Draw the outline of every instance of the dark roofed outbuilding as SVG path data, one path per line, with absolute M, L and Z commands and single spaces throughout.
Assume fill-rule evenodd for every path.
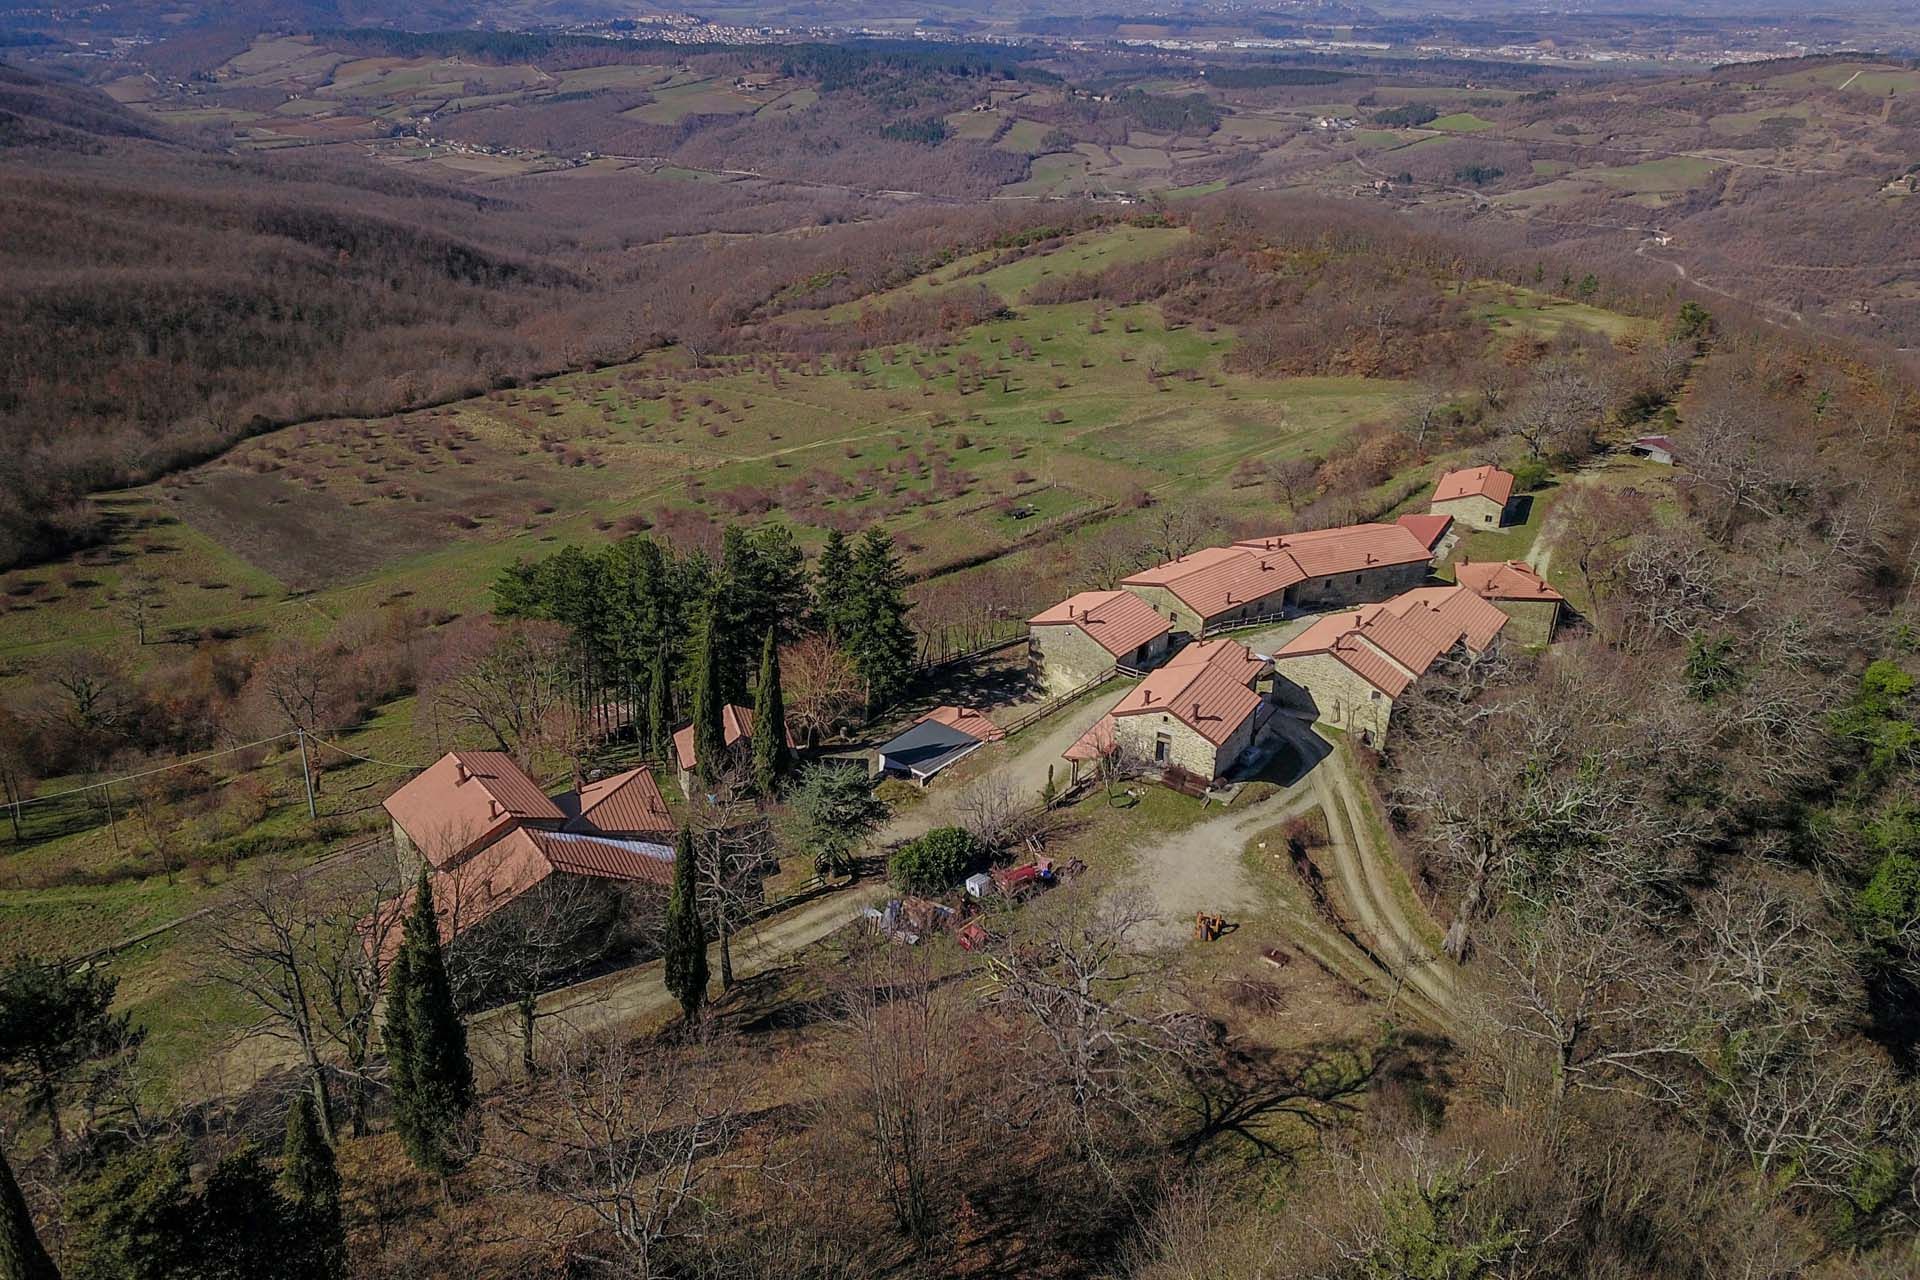
M 982 745 L 982 739 L 945 723 L 929 719 L 918 722 L 877 749 L 878 765 L 881 772 L 906 772 L 923 784 L 935 775 Z

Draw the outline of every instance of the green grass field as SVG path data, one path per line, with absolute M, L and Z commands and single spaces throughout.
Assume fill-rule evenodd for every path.
M 1014 574 L 1038 596 L 1083 587 L 1087 540 L 1152 518 L 1136 496 L 1192 501 L 1225 520 L 1277 523 L 1285 518 L 1263 486 L 1231 483 L 1240 461 L 1335 452 L 1353 427 L 1394 415 L 1412 390 L 1399 382 L 1353 378 L 1256 379 L 1225 372 L 1235 335 L 1227 326 L 1170 326 L 1154 306 L 1032 305 L 1021 295 L 1049 278 L 1172 253 L 1187 242 L 1183 228 L 1118 226 L 1073 236 L 1051 251 L 995 265 L 992 253 L 963 258 L 874 300 L 879 303 L 979 284 L 1007 299 L 1014 312 L 930 348 L 882 347 L 839 361 L 721 359 L 696 369 L 679 350 L 393 418 L 315 423 L 251 438 L 221 458 L 161 483 L 97 499 L 115 520 L 111 542 L 67 563 L 0 575 L 0 683 L 18 690 L 65 648 L 101 649 L 150 674 L 193 659 L 192 638 L 215 632 L 261 648 L 423 609 L 441 617 L 485 610 L 489 586 L 502 567 L 573 542 L 594 545 L 648 523 L 788 519 L 807 549 L 824 538 L 823 520 L 885 525 L 915 571 Z M 235 847 L 233 861 L 161 876 L 137 823 L 72 803 L 65 826 L 40 825 L 24 847 L 0 843 L 0 933 L 39 953 L 90 950 L 187 915 L 276 860 L 302 861 L 382 822 L 379 798 L 446 745 L 410 696 L 385 706 L 338 741 L 367 762 L 319 747 L 321 828 L 308 822 L 296 754 L 212 761 L 213 799 L 190 829 L 199 848 Z M 192 923 L 116 958 L 125 1005 L 154 1028 L 155 1054 L 167 1065 L 195 1060 L 232 1033 L 240 1014 L 195 985 L 186 958 L 210 926 Z M 1549 332 L 1571 323 L 1624 333 L 1622 317 L 1520 290 L 1476 285 L 1474 307 L 1490 326 Z M 140 645 L 113 597 L 136 580 L 156 585 L 148 644 Z M 1468 544 L 1475 557 L 1523 549 L 1546 510 L 1541 501 L 1527 526 Z M 236 817 L 242 775 L 262 779 L 265 811 Z M 736 516 L 741 493 L 775 494 L 773 512 Z M 813 320 L 852 321 L 866 303 L 812 315 Z
M 1442 116 L 1431 122 L 1428 127 L 1449 132 L 1470 133 L 1483 131 L 1495 127 L 1493 122 L 1479 117 L 1469 112 L 1458 112 Z

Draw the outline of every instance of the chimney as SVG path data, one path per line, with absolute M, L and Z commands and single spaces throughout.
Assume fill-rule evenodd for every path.
M 1193 704 L 1192 718 L 1197 723 L 1201 718 L 1201 704 L 1197 699 Z
M 470 780 L 471 774 L 464 762 L 456 758 L 456 786 L 463 785 Z
M 490 818 L 498 818 L 502 812 L 501 807 L 496 799 L 490 796 L 489 801 Z
M 1151 705 L 1153 700 L 1153 694 L 1151 689 L 1143 689 L 1143 705 Z

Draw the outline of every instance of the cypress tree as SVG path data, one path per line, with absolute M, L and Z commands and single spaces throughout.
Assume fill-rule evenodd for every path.
M 869 708 L 886 705 L 903 692 L 912 675 L 915 640 L 905 617 L 909 608 L 904 598 L 906 577 L 890 536 L 877 527 L 864 534 L 854 559 L 849 604 L 849 630 L 844 637 L 850 655 L 866 683 Z
M 400 956 L 396 963 L 385 1028 L 388 1053 L 392 1066 L 396 1129 L 416 1166 L 443 1177 L 459 1166 L 456 1129 L 473 1101 L 473 1082 L 464 1029 L 454 1005 L 439 936 L 430 883 L 423 867 L 417 883 L 414 905 L 406 921 Z
M 665 646 L 659 646 L 653 652 L 648 704 L 649 753 L 656 762 L 665 762 L 671 758 L 671 742 L 674 725 L 673 694 L 671 683 L 671 661 Z
M 674 875 L 667 907 L 665 927 L 664 980 L 669 992 L 679 1001 L 688 1024 L 697 1021 L 706 996 L 709 974 L 706 931 L 699 901 L 698 876 L 691 829 L 683 826 L 676 841 Z
M 844 640 L 849 633 L 851 589 L 853 576 L 853 559 L 845 537 L 837 530 L 831 530 L 828 535 L 817 561 L 814 574 L 814 611 L 816 620 L 829 636 L 837 640 Z
M 336 1277 L 346 1274 L 346 1249 L 340 1202 L 341 1182 L 333 1152 L 321 1130 L 317 1108 L 310 1093 L 303 1091 L 296 1096 L 288 1114 L 280 1179 L 299 1233 L 312 1245 L 315 1263 L 311 1271 L 315 1276 Z
M 40 1241 L 24 1200 L 4 1153 L 0 1150 L 0 1280 L 59 1280 L 59 1273 Z
M 760 796 L 768 800 L 774 799 L 792 767 L 792 753 L 787 739 L 786 718 L 775 630 L 771 629 L 766 632 L 756 693 L 752 746 L 755 783 Z
M 726 703 L 721 667 L 724 660 L 723 643 L 719 631 L 717 610 L 710 604 L 701 637 L 693 700 L 693 743 L 696 772 L 703 785 L 709 787 L 724 773 L 727 763 L 723 716 Z

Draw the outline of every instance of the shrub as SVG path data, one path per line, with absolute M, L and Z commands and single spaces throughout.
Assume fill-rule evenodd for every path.
M 1520 492 L 1531 492 L 1537 490 L 1547 479 L 1550 474 L 1550 467 L 1541 459 L 1527 459 L 1513 466 L 1512 473 L 1515 479 L 1515 489 Z
M 889 860 L 889 877 L 896 886 L 904 891 L 918 893 L 937 893 L 956 884 L 973 871 L 982 861 L 983 850 L 968 832 L 958 827 L 946 827 L 933 830 L 900 848 Z

